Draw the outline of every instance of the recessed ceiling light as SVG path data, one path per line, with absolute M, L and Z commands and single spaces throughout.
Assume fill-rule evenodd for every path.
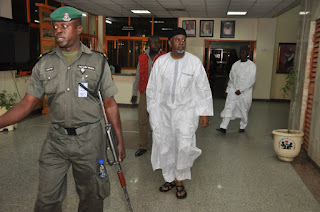
M 144 14 L 148 14 L 151 12 L 147 10 L 131 10 L 132 13 Z
M 228 11 L 227 15 L 245 15 L 248 13 L 246 12 L 238 12 L 232 11 Z
M 300 10 L 299 15 L 305 15 L 309 14 L 309 11 L 301 11 Z
M 163 24 L 165 22 L 163 21 L 154 21 L 155 24 Z M 152 23 L 152 21 L 149 22 Z

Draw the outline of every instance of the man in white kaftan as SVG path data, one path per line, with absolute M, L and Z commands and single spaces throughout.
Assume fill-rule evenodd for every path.
M 252 61 L 247 58 L 249 52 L 247 47 L 240 50 L 240 60 L 239 60 L 233 64 L 229 77 L 228 87 L 226 88 L 227 97 L 224 110 L 221 112 L 221 116 L 223 119 L 219 129 L 216 129 L 224 134 L 225 134 L 230 120 L 233 120 L 237 118 L 241 119 L 240 123 L 240 127 L 238 132 L 244 132 L 246 127 L 248 123 L 248 113 L 251 106 L 252 100 L 252 92 L 253 88 L 256 78 L 256 65 Z
M 186 39 L 186 33 L 181 27 L 173 31 L 173 37 L 168 41 L 173 51 L 160 57 L 154 64 L 147 88 L 147 107 L 150 117 L 150 124 L 153 131 L 153 142 L 151 159 L 153 170 L 162 169 L 162 173 L 164 178 L 167 183 L 160 188 L 160 191 L 165 192 L 171 189 L 172 187 L 177 186 L 177 198 L 181 199 L 186 197 L 186 193 L 180 194 L 178 190 L 178 186 L 182 187 L 182 180 L 191 179 L 191 168 L 195 159 L 201 154 L 201 150 L 196 147 L 196 137 L 195 133 L 197 129 L 200 116 L 200 126 L 207 127 L 209 123 L 208 116 L 213 116 L 213 107 L 212 96 L 206 73 L 199 58 L 189 53 L 184 51 Z

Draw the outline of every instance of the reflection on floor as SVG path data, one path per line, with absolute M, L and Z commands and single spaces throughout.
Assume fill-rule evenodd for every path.
M 160 170 L 153 172 L 150 162 L 151 150 L 137 159 L 134 155 L 139 137 L 137 115 L 137 108 L 120 108 L 127 155 L 122 165 L 127 182 L 127 187 L 134 211 L 147 212 L 181 211 L 185 212 L 232 211 L 286 211 L 290 212 L 301 211 L 308 211 L 313 212 L 320 211 L 319 198 L 319 172 L 311 166 L 303 152 L 296 161 L 291 164 L 279 161 L 274 152 L 271 131 L 278 128 L 286 128 L 289 103 L 267 102 L 253 102 L 252 108 L 249 114 L 249 124 L 245 133 L 238 134 L 239 120 L 231 122 L 226 135 L 222 135 L 216 132 L 221 120 L 218 114 L 222 111 L 224 104 L 224 99 L 215 99 L 215 115 L 211 120 L 211 125 L 206 129 L 199 128 L 197 135 L 197 145 L 202 151 L 202 155 L 196 160 L 192 170 L 192 180 L 184 182 L 189 196 L 184 200 L 178 200 L 175 196 L 175 189 L 166 193 L 159 192 L 158 188 L 163 182 Z M 0 211 L 20 212 L 32 211 L 37 193 L 38 177 L 38 157 L 50 121 L 48 115 L 33 116 L 19 123 L 18 128 L 13 131 L 0 133 Z M 128 210 L 114 167 L 108 167 L 111 183 L 111 195 L 105 201 L 104 211 L 120 212 Z M 68 212 L 77 211 L 78 198 L 75 189 L 71 171 L 68 175 L 68 192 L 63 205 L 63 211 Z M 297 172 L 302 176 L 313 174 L 313 180 L 307 180 L 299 176 Z

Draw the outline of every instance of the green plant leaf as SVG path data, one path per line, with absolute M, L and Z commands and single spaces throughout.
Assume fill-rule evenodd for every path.
M 295 67 L 291 67 L 290 69 L 289 67 L 289 72 L 285 80 L 286 83 L 285 83 L 284 87 L 281 88 L 281 92 L 282 90 L 284 94 L 288 95 L 288 92 L 291 90 L 292 84 L 293 86 L 296 79 L 296 69 L 293 68 Z
M 4 107 L 8 110 L 13 106 L 17 98 L 17 93 L 9 94 L 4 90 L 3 90 L 1 94 L 0 92 L 0 107 Z

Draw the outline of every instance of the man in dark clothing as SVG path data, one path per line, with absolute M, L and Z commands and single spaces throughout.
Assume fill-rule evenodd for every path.
M 135 81 L 133 85 L 132 97 L 131 100 L 132 104 L 135 104 L 137 100 L 137 91 L 139 90 L 140 94 L 138 112 L 138 114 L 140 133 L 139 149 L 136 151 L 135 156 L 137 157 L 143 155 L 147 151 L 148 139 L 149 117 L 147 110 L 146 99 L 146 94 L 145 92 L 150 74 L 152 69 L 153 64 L 160 55 L 166 54 L 160 49 L 161 45 L 161 42 L 158 36 L 150 36 L 148 39 L 149 48 L 145 52 L 139 56 L 139 62 L 137 68 Z

